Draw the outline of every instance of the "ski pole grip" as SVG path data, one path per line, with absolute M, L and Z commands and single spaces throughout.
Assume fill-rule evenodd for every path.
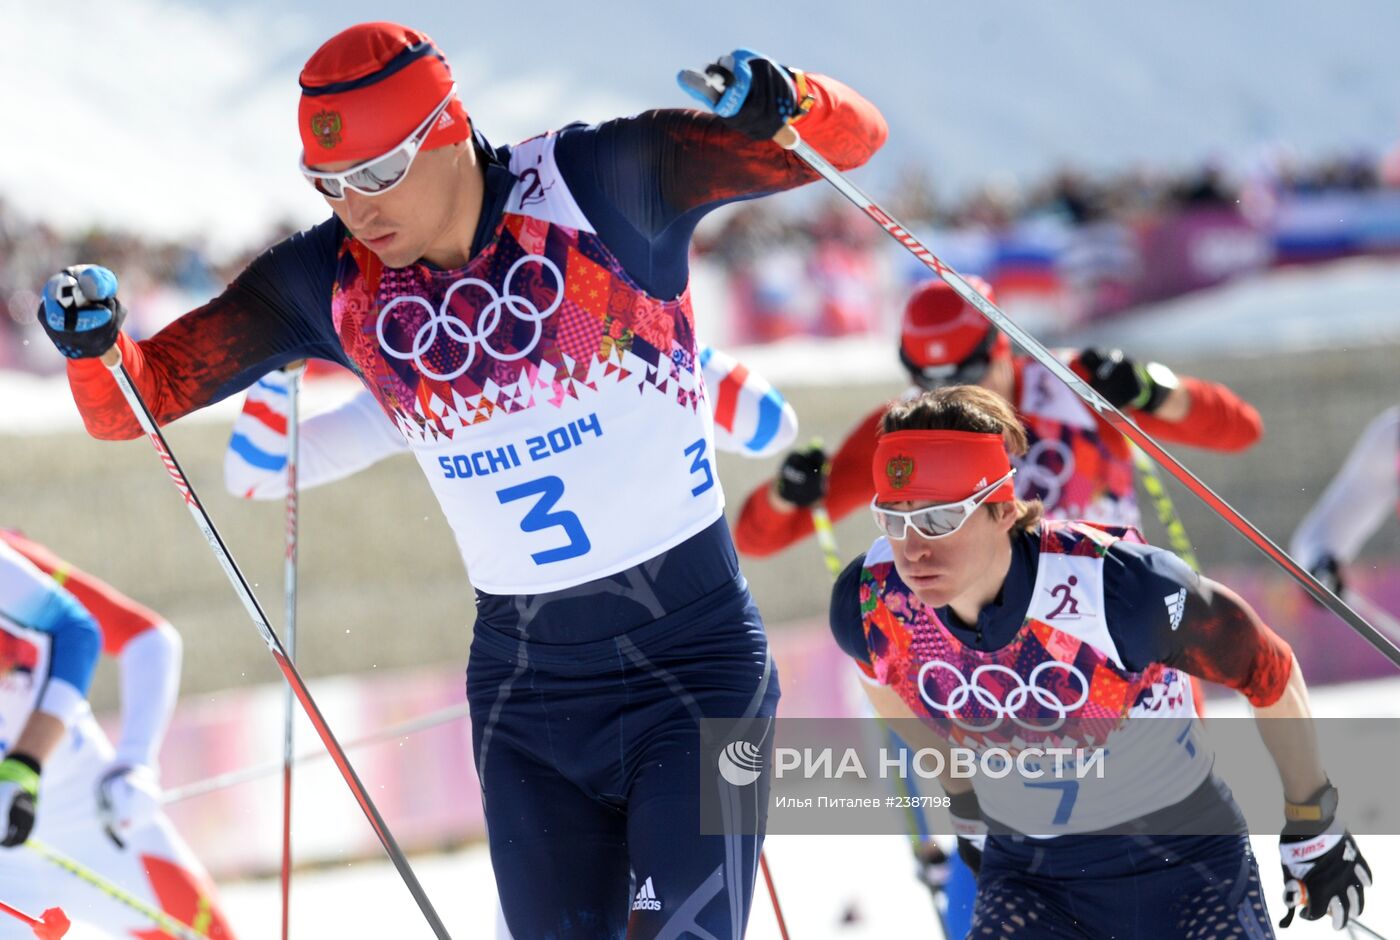
M 801 137 L 795 128 L 790 125 L 784 125 L 772 138 L 775 143 L 787 150 L 791 150 L 797 147 L 801 142 Z
M 107 368 L 114 371 L 119 368 L 122 362 L 122 358 L 120 349 L 118 345 L 114 343 L 108 350 L 101 355 L 100 359 Z

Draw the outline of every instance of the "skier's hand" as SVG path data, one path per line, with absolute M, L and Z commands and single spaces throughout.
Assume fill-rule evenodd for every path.
M 39 322 L 60 353 L 70 359 L 99 358 L 114 345 L 127 312 L 116 296 L 118 283 L 115 274 L 107 268 L 95 265 L 76 265 L 52 276 L 44 286 L 38 314 Z
M 1340 596 L 1345 586 L 1337 560 L 1332 555 L 1324 555 L 1316 561 L 1309 571 L 1322 585 L 1334 594 Z M 1310 593 L 1308 598 L 1312 599 Z
M 1279 847 L 1285 888 L 1284 900 L 1288 910 L 1279 927 L 1290 926 L 1296 911 L 1306 920 L 1317 920 L 1330 915 L 1333 928 L 1339 930 L 1364 910 L 1364 890 L 1372 885 L 1371 872 L 1352 835 L 1335 824 L 1336 790 L 1329 783 L 1306 804 L 1288 807 L 1290 819 L 1281 834 Z M 1298 817 L 1311 814 L 1307 820 Z
M 790 452 L 780 468 L 776 480 L 776 494 L 781 500 L 798 507 L 808 507 L 825 498 L 827 487 L 827 469 L 828 457 L 820 446 L 813 445 L 805 449 Z
M 1086 348 L 1080 353 L 1079 362 L 1090 372 L 1090 386 L 1117 408 L 1138 410 L 1151 413 L 1159 409 L 1175 386 L 1157 383 L 1152 374 L 1154 369 L 1170 374 L 1166 368 L 1154 363 L 1140 364 L 1126 357 L 1121 350 L 1113 349 L 1102 351 L 1095 348 Z
M 801 116 L 810 105 L 810 99 L 800 99 L 794 73 L 773 60 L 751 50 L 740 48 L 705 67 L 703 71 L 687 69 L 678 73 L 677 80 L 682 89 L 708 107 L 730 126 L 750 137 L 761 140 L 773 138 L 784 126 Z
M 0 763 L 0 833 L 4 834 L 0 841 L 0 847 L 7 848 L 22 845 L 29 837 L 35 822 L 40 776 L 40 768 L 38 763 L 23 755 L 13 754 Z
M 949 794 L 951 815 L 954 831 L 957 836 L 957 848 L 959 856 L 975 876 L 979 875 L 986 840 L 987 826 L 980 813 L 980 806 L 975 791 L 969 790 L 963 793 Z
M 944 849 L 935 841 L 928 839 L 919 844 L 915 851 L 919 879 L 936 895 L 944 889 L 951 875 L 949 863 L 951 858 Z
M 124 841 L 131 833 L 148 825 L 156 818 L 161 806 L 161 791 L 156 773 L 152 768 L 138 764 L 116 763 L 108 768 L 97 784 L 96 795 L 99 818 L 107 835 L 118 848 L 125 848 Z

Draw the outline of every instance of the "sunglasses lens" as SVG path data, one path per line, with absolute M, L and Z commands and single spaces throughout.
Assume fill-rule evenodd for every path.
M 332 199 L 343 199 L 343 188 L 340 180 L 322 178 L 304 174 L 308 182 L 322 195 Z
M 938 507 L 913 514 L 911 522 L 922 535 L 929 538 L 938 538 L 949 535 L 958 529 L 967 516 L 961 505 L 954 507 Z
M 883 512 L 876 507 L 873 512 L 877 527 L 885 536 L 895 539 L 902 539 L 905 534 L 905 522 L 903 517 L 895 514 Z
M 375 194 L 384 191 L 401 180 L 411 163 L 412 155 L 411 149 L 405 146 L 398 149 L 378 160 L 346 176 L 347 183 L 356 190 L 368 194 Z

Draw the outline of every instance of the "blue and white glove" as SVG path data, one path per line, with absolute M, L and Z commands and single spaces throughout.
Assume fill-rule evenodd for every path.
M 78 265 L 67 268 L 51 277 L 44 286 L 38 316 L 41 325 L 62 355 L 70 359 L 97 358 L 113 346 L 126 315 L 125 309 L 116 296 L 118 285 L 117 277 L 110 269 L 96 265 Z
M 40 776 L 40 765 L 25 755 L 13 754 L 0 763 L 0 847 L 7 848 L 22 845 L 29 837 L 35 822 Z
M 799 116 L 804 102 L 800 101 L 792 72 L 771 59 L 748 49 L 740 48 L 709 65 L 702 71 L 687 69 L 678 73 L 677 80 L 681 88 L 709 108 L 729 126 L 755 139 L 770 139 L 789 122 Z
M 99 780 L 96 793 L 99 818 L 107 835 L 119 849 L 125 847 L 124 838 L 154 821 L 161 808 L 161 790 L 156 772 L 152 768 L 138 764 L 114 763 Z

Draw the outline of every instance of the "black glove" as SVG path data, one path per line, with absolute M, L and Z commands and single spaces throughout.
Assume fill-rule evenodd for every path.
M 1140 364 L 1125 357 L 1121 350 L 1113 349 L 1102 352 L 1094 348 L 1086 348 L 1081 353 L 1078 360 L 1090 372 L 1090 386 L 1118 409 L 1126 408 L 1151 413 L 1157 410 L 1177 384 L 1175 375 L 1167 368 L 1157 363 Z
M 970 790 L 964 793 L 950 794 L 950 810 L 954 831 L 957 836 L 957 847 L 958 855 L 975 876 L 979 875 L 986 839 L 987 827 L 980 813 L 980 806 L 975 791 Z
M 1278 926 L 1289 927 L 1297 911 L 1306 920 L 1317 920 L 1330 915 L 1333 928 L 1339 930 L 1364 910 L 1364 889 L 1372 885 L 1371 872 L 1354 839 L 1349 832 L 1334 825 L 1338 791 L 1329 783 L 1304 804 L 1287 804 L 1288 821 L 1281 834 L 1279 847 L 1285 888 L 1284 900 L 1289 910 Z
M 949 856 L 935 841 L 927 840 L 919 844 L 915 850 L 918 878 L 936 895 L 945 888 L 950 877 Z
M 68 359 L 96 358 L 102 355 L 115 343 L 126 314 L 125 309 L 116 296 L 118 279 L 109 269 L 95 265 L 80 265 L 67 268 L 50 278 L 44 287 L 38 313 L 39 322 L 60 353 Z
M 815 445 L 803 450 L 789 453 L 778 473 L 775 490 L 780 499 L 799 507 L 808 507 L 825 498 L 827 487 L 827 455 L 820 447 Z
M 778 63 L 751 50 L 741 48 L 720 58 L 702 71 L 684 70 L 677 77 L 682 89 L 711 107 L 727 125 L 754 139 L 770 139 L 810 103 L 797 101 L 797 90 L 792 74 Z
M 1335 558 L 1329 555 L 1323 555 L 1310 569 L 1310 573 L 1326 588 L 1340 597 L 1344 587 L 1344 583 L 1338 563 Z
M 40 765 L 25 754 L 12 754 L 0 763 L 0 829 L 3 833 L 0 846 L 6 848 L 22 845 L 28 838 L 34 827 L 40 775 Z

